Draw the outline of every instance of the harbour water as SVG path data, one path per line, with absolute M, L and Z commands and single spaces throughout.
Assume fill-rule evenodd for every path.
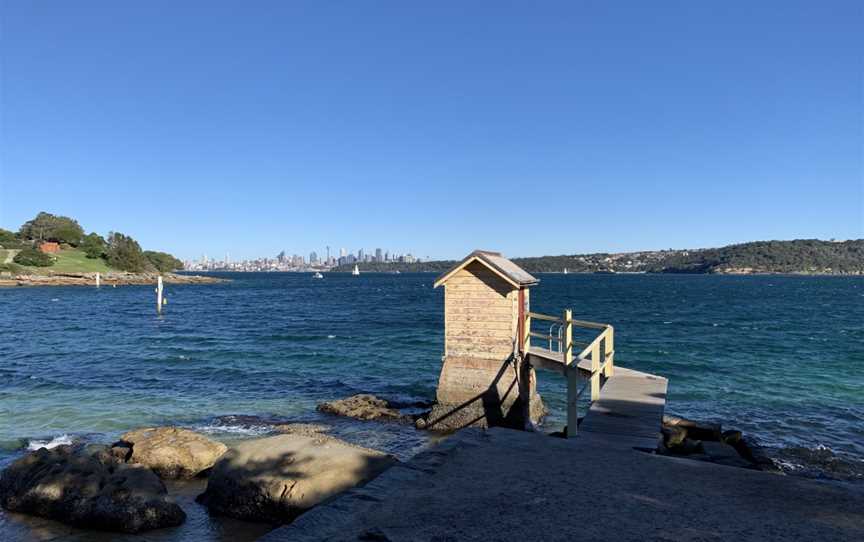
M 340 437 L 406 458 L 425 446 L 429 435 L 404 425 L 334 419 L 315 412 L 319 402 L 365 391 L 406 404 L 433 399 L 443 345 L 443 292 L 432 289 L 433 274 L 328 274 L 316 281 L 310 274 L 246 273 L 219 275 L 233 280 L 224 284 L 166 286 L 167 307 L 156 316 L 153 287 L 59 287 L 0 289 L 0 467 L 31 448 L 79 440 L 109 442 L 126 430 L 147 425 L 178 424 L 230 440 L 269 433 L 273 424 L 294 421 L 325 421 Z M 864 279 L 859 277 L 546 274 L 532 291 L 532 310 L 555 314 L 570 306 L 576 318 L 612 323 L 616 329 L 616 363 L 670 378 L 668 412 L 739 428 L 765 446 L 789 473 L 858 482 L 864 477 Z M 551 411 L 544 430 L 559 429 L 564 420 L 564 382 L 555 376 L 540 374 L 540 391 Z M 0 534 L 21 526 L 0 513 Z

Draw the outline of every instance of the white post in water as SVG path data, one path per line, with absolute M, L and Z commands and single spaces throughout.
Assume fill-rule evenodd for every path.
M 95 279 L 96 287 L 99 288 L 100 286 L 100 273 L 98 272 L 97 271 Z
M 157 295 L 157 313 L 161 314 L 162 307 L 163 303 L 163 285 L 162 276 L 160 275 L 157 279 L 157 287 L 156 291 Z

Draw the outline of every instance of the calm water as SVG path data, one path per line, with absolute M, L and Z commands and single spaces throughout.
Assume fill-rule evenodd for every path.
M 233 282 L 217 285 L 167 286 L 168 307 L 160 318 L 155 313 L 152 287 L 0 289 L 0 464 L 41 443 L 74 440 L 110 441 L 125 430 L 145 425 L 178 423 L 228 439 L 266 433 L 273 422 L 323 420 L 313 409 L 319 401 L 367 391 L 401 402 L 433 398 L 443 345 L 443 291 L 432 289 L 433 274 L 330 275 L 315 281 L 307 274 L 226 274 Z M 545 275 L 532 293 L 532 310 L 553 313 L 572 306 L 575 318 L 609 322 L 616 326 L 616 363 L 670 378 L 668 412 L 717 421 L 755 436 L 793 471 L 849 479 L 864 473 L 864 282 L 861 278 L 590 275 Z M 326 419 L 342 437 L 408 457 L 425 444 L 427 435 L 405 426 Z M 547 424 L 550 430 L 562 424 L 565 386 L 553 375 L 541 374 L 541 393 L 553 412 Z

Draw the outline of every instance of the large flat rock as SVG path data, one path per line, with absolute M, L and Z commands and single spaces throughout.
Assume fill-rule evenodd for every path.
M 140 429 L 124 433 L 119 443 L 115 444 L 114 452 L 128 462 L 140 464 L 150 468 L 162 478 L 192 478 L 211 468 L 227 449 L 226 445 L 189 430 L 177 427 L 154 427 Z
M 338 541 L 529 540 L 668 541 L 672 540 L 735 541 L 797 540 L 864 541 L 864 488 L 731 467 L 704 462 L 654 455 L 605 443 L 602 434 L 568 440 L 506 429 L 478 430 L 467 429 L 405 463 L 396 466 L 362 488 L 352 489 L 333 501 L 307 512 L 291 525 L 277 529 L 261 539 L 268 542 Z
M 334 438 L 322 435 L 310 436 L 295 434 L 285 434 L 266 438 L 244 441 L 231 448 L 215 465 L 209 477 L 207 489 L 198 499 L 214 514 L 233 517 L 238 519 L 276 523 L 287 523 L 305 511 L 343 491 L 370 480 L 397 462 L 395 458 L 384 453 L 352 445 Z

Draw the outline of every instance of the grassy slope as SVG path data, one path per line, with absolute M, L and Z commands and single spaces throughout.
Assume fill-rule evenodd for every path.
M 85 253 L 79 250 L 73 249 L 69 250 L 64 250 L 54 255 L 56 258 L 54 265 L 47 267 L 24 267 L 27 273 L 36 274 L 63 273 L 84 273 L 97 272 L 106 273 L 112 270 L 110 269 L 102 258 L 92 259 L 86 258 Z

